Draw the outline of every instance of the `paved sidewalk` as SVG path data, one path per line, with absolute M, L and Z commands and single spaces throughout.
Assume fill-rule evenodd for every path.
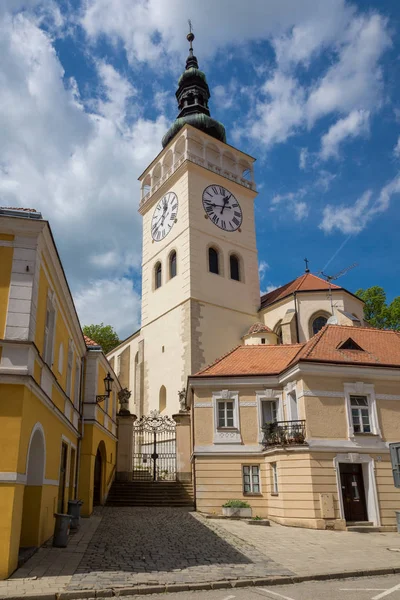
M 44 546 L 6 581 L 0 583 L 0 598 L 19 598 L 64 592 L 65 597 L 91 589 L 93 595 L 103 589 L 116 591 L 140 585 L 153 586 L 187 585 L 192 584 L 202 585 L 208 582 L 221 583 L 244 579 L 251 580 L 281 576 L 307 576 L 393 568 L 400 569 L 400 535 L 396 533 L 360 533 L 321 531 L 285 527 L 274 524 L 269 527 L 261 527 L 237 521 L 211 520 L 182 508 L 123 508 L 105 507 L 90 518 L 82 520 L 80 532 L 72 535 L 67 549 L 60 549 Z

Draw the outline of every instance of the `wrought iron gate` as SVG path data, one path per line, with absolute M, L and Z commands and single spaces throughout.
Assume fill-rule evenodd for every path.
M 151 412 L 148 416 L 143 416 L 134 423 L 133 430 L 133 479 L 145 481 L 175 481 L 176 477 L 176 423 L 169 416 L 161 416 L 157 410 Z

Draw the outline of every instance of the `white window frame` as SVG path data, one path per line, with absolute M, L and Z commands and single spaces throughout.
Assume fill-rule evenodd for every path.
M 370 434 L 372 430 L 371 416 L 370 412 L 370 408 L 368 404 L 368 398 L 363 395 L 350 395 L 350 402 L 351 414 L 352 422 L 355 434 L 359 433 L 363 433 Z M 358 415 L 360 431 L 356 432 L 355 429 L 354 417 L 353 412 L 357 411 Z M 364 428 L 365 427 L 363 419 L 364 418 L 362 412 L 363 410 L 367 412 L 368 420 L 368 426 L 369 431 L 365 431 Z M 365 401 L 364 405 L 353 404 L 353 398 L 357 399 L 361 399 Z
M 79 358 L 78 358 L 75 363 L 74 388 L 74 405 L 77 410 L 79 409 L 79 396 L 80 388 L 81 370 L 81 366 Z
M 248 496 L 254 495 L 258 495 L 262 493 L 261 488 L 261 483 L 260 464 L 242 464 L 242 485 L 243 495 Z M 246 467 L 250 469 L 250 491 L 245 491 L 245 471 Z M 258 491 L 254 491 L 253 486 L 253 475 L 252 471 L 253 467 L 257 469 L 258 485 Z
M 256 391 L 256 398 L 258 414 L 259 430 L 258 440 L 261 444 L 264 437 L 264 433 L 262 430 L 263 424 L 264 426 L 263 420 L 262 401 L 273 401 L 277 402 L 277 421 L 283 421 L 282 400 L 282 392 L 278 390 L 274 389 L 264 389 L 266 390 Z
M 55 296 L 54 292 L 49 291 L 47 299 L 45 322 L 44 344 L 43 349 L 43 361 L 47 364 L 51 369 L 53 365 L 54 353 L 54 347 L 56 327 L 56 315 Z M 50 315 L 48 324 L 48 314 Z
M 217 392 L 214 392 L 212 397 L 214 410 L 214 443 L 241 443 L 239 412 L 239 393 L 236 391 L 222 390 Z M 226 427 L 218 428 L 218 403 L 221 401 L 233 401 L 233 427 Z
M 272 462 L 270 463 L 271 471 L 271 484 L 272 482 L 271 493 L 273 495 L 279 495 L 279 489 L 278 470 L 278 466 L 277 462 Z
M 72 340 L 69 340 L 68 348 L 67 361 L 66 387 L 66 395 L 71 399 L 72 381 L 73 356 L 74 353 Z
M 344 388 L 346 411 L 348 426 L 348 431 L 349 439 L 354 438 L 358 435 L 376 435 L 381 436 L 377 411 L 375 388 L 373 384 L 367 384 L 363 382 L 358 382 L 354 383 L 345 383 Z M 370 421 L 371 431 L 370 433 L 360 434 L 354 432 L 354 429 L 352 417 L 350 396 L 364 396 L 367 398 Z
M 219 399 L 217 402 L 217 419 L 218 417 L 217 427 L 218 429 L 229 428 L 234 428 L 234 401 L 231 399 L 223 400 Z M 223 405 L 223 423 L 221 426 L 220 412 L 221 414 L 221 405 Z M 228 410 L 232 410 L 232 416 L 228 415 Z M 228 403 L 232 405 L 232 409 L 228 409 Z M 228 424 L 228 419 L 232 419 L 232 424 Z

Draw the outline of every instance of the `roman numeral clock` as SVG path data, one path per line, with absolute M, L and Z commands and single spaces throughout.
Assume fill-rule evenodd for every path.
M 230 232 L 236 231 L 242 225 L 242 210 L 238 201 L 232 193 L 224 187 L 217 185 L 210 185 L 204 189 L 202 196 L 203 207 L 210 220 L 217 226 L 225 231 Z
M 151 223 L 151 233 L 153 240 L 157 242 L 163 240 L 171 230 L 177 219 L 178 207 L 178 199 L 175 193 L 169 192 L 160 199 L 154 211 Z

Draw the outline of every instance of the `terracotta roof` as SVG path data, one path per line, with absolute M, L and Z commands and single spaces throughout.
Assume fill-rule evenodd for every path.
M 273 333 L 273 332 L 269 327 L 264 324 L 260 322 L 255 322 L 249 329 L 246 335 L 249 335 L 262 332 Z
M 400 366 L 400 335 L 396 331 L 334 325 L 326 325 L 320 332 L 305 344 L 297 359 L 299 360 L 347 363 L 355 363 L 369 365 L 375 365 Z M 363 350 L 347 350 L 339 347 L 350 338 Z
M 372 366 L 400 367 L 400 333 L 393 331 L 334 325 L 326 325 L 321 331 L 307 342 L 302 344 L 284 345 L 240 345 L 198 373 L 193 377 L 260 375 L 275 375 L 281 373 L 287 368 L 299 362 L 318 362 L 352 364 Z M 347 350 L 339 347 L 350 338 L 363 350 Z
M 89 347 L 101 347 L 100 344 L 99 344 L 87 336 L 85 335 L 83 335 L 85 342 L 86 346 Z
M 263 308 L 290 295 L 296 291 L 322 291 L 329 290 L 329 285 L 327 281 L 310 273 L 306 273 L 296 279 L 268 293 L 261 296 L 261 308 Z M 331 283 L 331 289 L 344 289 L 339 286 Z
M 245 345 L 239 346 L 223 357 L 219 359 L 210 366 L 197 373 L 197 376 L 214 376 L 247 375 L 277 374 L 284 370 L 294 359 L 296 355 L 303 348 L 304 344 L 296 344 L 292 345 Z
M 26 212 L 34 212 L 34 213 L 38 212 L 37 210 L 32 208 L 18 207 L 0 206 L 0 209 L 7 210 L 19 211 Z

